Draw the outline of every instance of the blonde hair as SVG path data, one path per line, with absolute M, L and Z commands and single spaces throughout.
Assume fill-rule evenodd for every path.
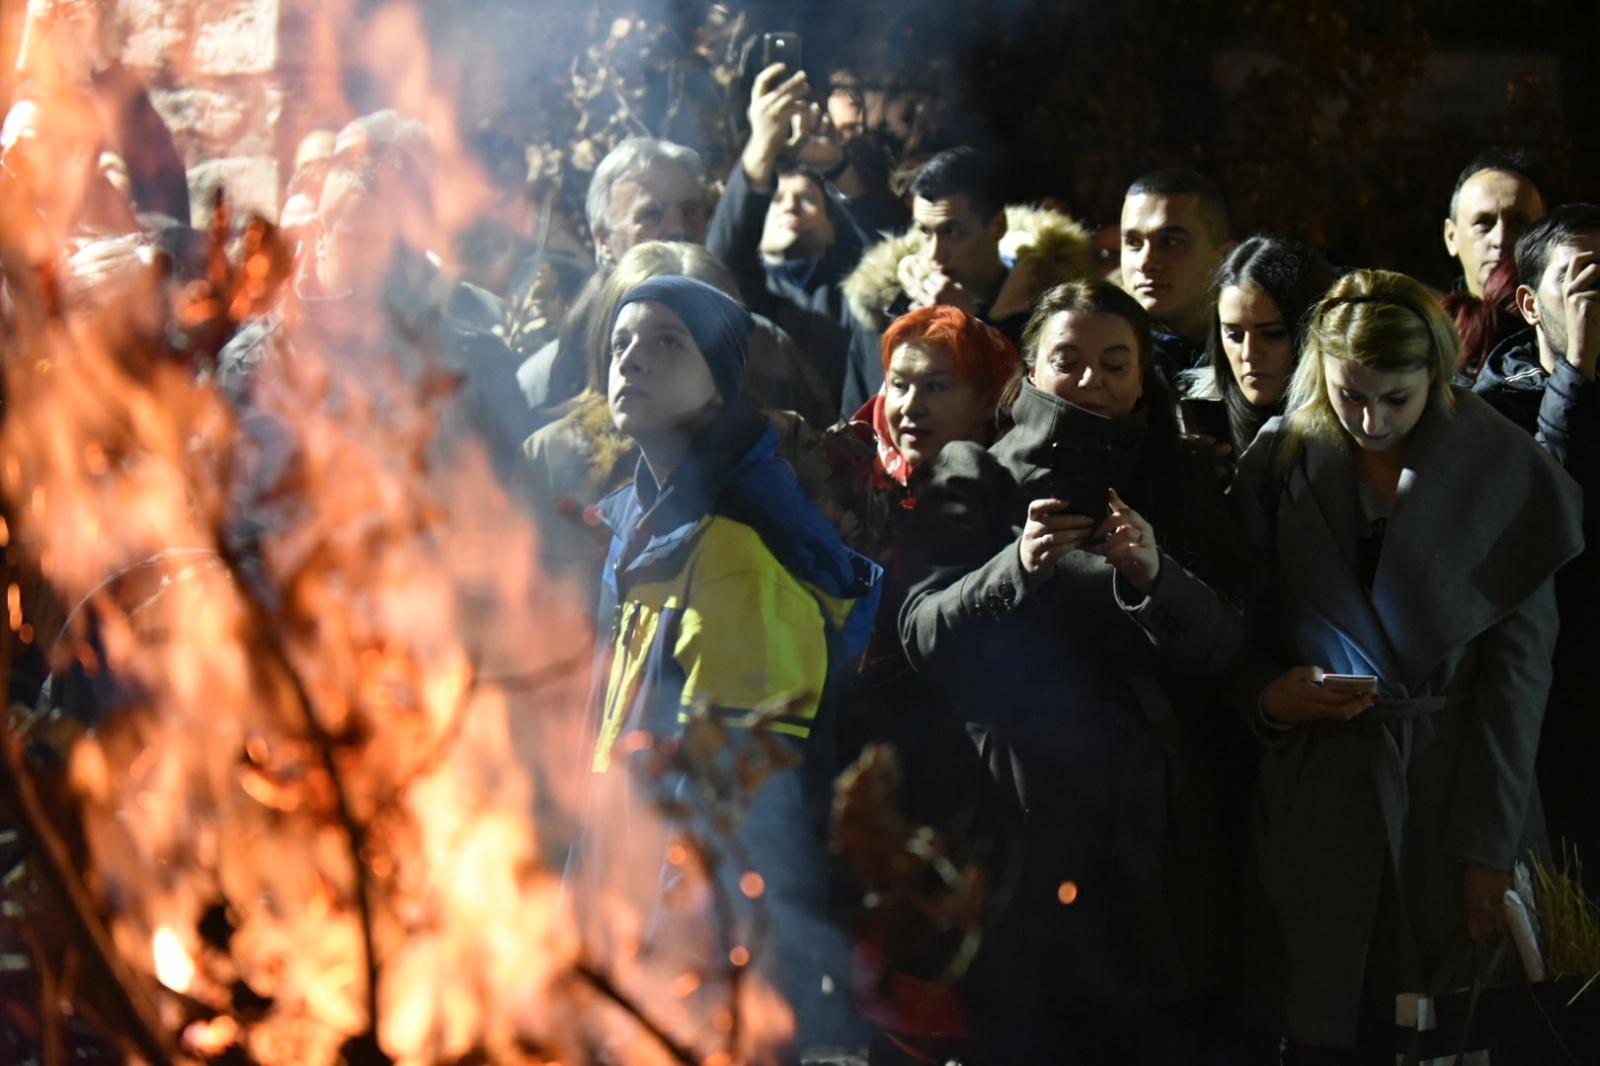
M 1430 402 L 1453 406 L 1451 383 L 1458 356 L 1459 341 L 1455 329 L 1439 302 L 1425 286 L 1407 275 L 1383 270 L 1354 270 L 1338 280 L 1307 314 L 1304 348 L 1288 390 L 1285 443 L 1281 457 L 1286 464 L 1298 454 L 1308 439 L 1343 444 L 1347 436 L 1328 397 L 1324 358 L 1346 361 L 1387 373 L 1427 370 L 1430 375 Z
M 687 276 L 710 284 L 737 301 L 742 301 L 734 278 L 725 266 L 703 246 L 682 242 L 649 241 L 637 245 L 621 256 L 605 280 L 594 306 L 594 314 L 584 340 L 586 360 L 586 392 L 605 395 L 610 359 L 610 344 L 612 325 L 623 297 L 639 284 L 656 276 L 673 274 Z

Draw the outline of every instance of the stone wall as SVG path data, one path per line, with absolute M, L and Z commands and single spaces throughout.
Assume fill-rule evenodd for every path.
M 280 130 L 286 93 L 280 73 L 282 0 L 116 0 L 122 61 L 141 75 L 150 91 L 152 102 L 169 127 L 188 171 L 193 222 L 203 225 L 215 188 L 222 186 L 235 210 L 275 217 L 280 195 Z

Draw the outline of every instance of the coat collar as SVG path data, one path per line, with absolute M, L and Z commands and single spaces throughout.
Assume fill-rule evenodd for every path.
M 1010 413 L 1015 425 L 994 445 L 993 452 L 1014 471 L 1020 484 L 1025 484 L 1037 474 L 1094 474 L 1126 497 L 1131 489 L 1148 425 L 1148 410 L 1143 402 L 1128 416 L 1117 418 L 1103 416 L 1042 391 L 1025 378 Z
M 1582 549 L 1579 493 L 1569 476 L 1522 432 L 1467 389 L 1453 388 L 1454 406 L 1435 401 L 1414 430 L 1370 596 L 1363 592 L 1357 574 L 1355 547 L 1359 520 L 1353 460 L 1345 443 L 1308 442 L 1299 486 L 1291 474 L 1288 501 L 1304 503 L 1280 511 L 1279 547 L 1290 556 L 1283 568 L 1298 595 L 1359 644 L 1381 676 L 1409 691 L 1420 685 L 1450 650 L 1474 638 L 1513 610 Z

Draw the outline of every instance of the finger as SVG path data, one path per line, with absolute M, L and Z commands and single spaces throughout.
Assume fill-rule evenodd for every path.
M 1054 498 L 1042 498 L 1031 501 L 1028 506 L 1028 516 L 1030 520 L 1041 521 L 1047 516 L 1064 509 L 1067 505 L 1067 501 Z
M 778 62 L 765 67 L 757 76 L 753 85 L 753 93 L 756 97 L 768 94 L 771 88 L 787 69 L 784 63 Z
M 1111 511 L 1113 515 L 1125 513 L 1131 510 L 1114 488 L 1108 488 L 1108 499 Z
M 1600 279 L 1600 263 L 1592 263 L 1576 274 L 1571 276 L 1565 287 L 1565 294 L 1572 297 L 1590 294 Z
M 792 96 L 809 96 L 809 88 L 805 71 L 799 70 L 780 84 L 777 88 L 777 92 Z

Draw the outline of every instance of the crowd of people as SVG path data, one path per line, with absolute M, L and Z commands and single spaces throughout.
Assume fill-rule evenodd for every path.
M 693 148 L 640 136 L 620 142 L 596 167 L 586 203 L 594 263 L 566 278 L 563 314 L 532 329 L 524 292 L 486 290 L 413 236 L 440 196 L 427 128 L 385 111 L 306 142 L 282 215 L 297 263 L 277 307 L 241 330 L 209 373 L 252 442 L 237 494 L 242 542 L 269 538 L 293 408 L 306 400 L 296 349 L 341 353 L 339 389 L 375 401 L 443 372 L 455 384 L 438 433 L 477 441 L 536 524 L 543 568 L 590 591 L 597 640 L 590 765 L 597 796 L 619 789 L 636 731 L 671 737 L 698 707 L 790 750 L 731 834 L 766 888 L 752 904 L 731 869 L 729 895 L 768 914 L 749 965 L 786 995 L 802 1047 L 867 1046 L 872 1063 L 1392 1063 L 1395 996 L 1474 981 L 1472 946 L 1505 937 L 1514 866 L 1534 855 L 1600 856 L 1600 807 L 1586 777 L 1600 742 L 1585 654 L 1597 628 L 1590 483 L 1600 457 L 1600 205 L 1547 203 L 1525 158 L 1490 150 L 1467 164 L 1445 207 L 1442 239 L 1463 273 L 1449 294 L 1376 266 L 1336 266 L 1297 239 L 1236 232 L 1223 189 L 1191 169 L 1157 169 L 1129 183 L 1110 270 L 1097 266 L 1089 231 L 1059 210 L 1007 203 L 995 159 L 960 145 L 929 157 L 899 194 L 859 172 L 801 72 L 774 63 L 754 78 L 745 147 L 727 175 L 708 175 Z M 898 760 L 903 814 L 983 886 L 966 926 L 892 915 L 830 843 L 840 771 L 887 746 Z M 186 248 L 106 157 L 83 161 L 76 215 L 40 201 L 71 254 L 128 235 Z M 0 162 L 19 179 L 70 96 L 12 108 Z M 628 814 L 613 796 L 573 841 L 569 878 L 578 887 Z M 669 892 L 666 858 L 632 875 Z

